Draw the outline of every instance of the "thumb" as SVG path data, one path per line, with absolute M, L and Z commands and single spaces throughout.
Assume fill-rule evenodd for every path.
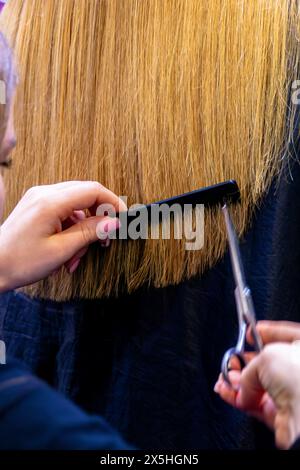
M 54 235 L 55 242 L 59 253 L 61 253 L 61 262 L 63 263 L 69 260 L 75 254 L 83 248 L 99 240 L 105 240 L 114 232 L 121 226 L 119 218 L 101 217 L 92 216 L 94 217 L 89 217 L 75 224 L 66 230 Z

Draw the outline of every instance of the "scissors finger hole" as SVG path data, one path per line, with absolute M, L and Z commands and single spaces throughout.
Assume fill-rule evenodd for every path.
M 245 362 L 242 356 L 243 355 L 238 354 L 234 348 L 232 348 L 226 352 L 223 358 L 222 365 L 221 370 L 222 368 L 222 373 L 225 380 L 231 387 L 232 385 L 229 375 L 229 372 L 234 370 L 239 371 L 241 371 L 245 365 Z
M 241 371 L 245 365 L 244 360 L 242 359 L 238 356 L 231 356 L 228 362 L 228 371 L 233 370 Z

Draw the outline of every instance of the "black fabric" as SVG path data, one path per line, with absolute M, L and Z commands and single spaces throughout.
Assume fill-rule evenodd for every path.
M 132 449 L 104 420 L 98 417 L 88 416 L 77 407 L 53 390 L 43 382 L 34 377 L 23 367 L 16 362 L 9 360 L 7 364 L 0 366 L 0 450 L 76 450 L 101 450 Z
M 290 450 L 300 450 L 300 438 L 298 438 L 290 448 Z
M 214 449 L 257 448 L 274 447 L 273 436 L 262 426 L 225 404 L 212 391 L 219 372 L 223 352 L 235 343 L 237 336 L 237 320 L 233 292 L 234 286 L 229 258 L 227 253 L 223 260 L 201 277 L 162 289 L 141 290 L 118 299 L 58 303 L 28 298 L 22 294 L 12 292 L 0 297 L 0 323 L 1 339 L 5 339 L 9 354 L 25 361 L 34 373 L 45 379 L 87 410 L 104 416 L 128 441 L 141 448 L 163 449 L 198 448 Z M 300 320 L 300 246 L 298 242 L 300 230 L 300 166 L 295 160 L 286 169 L 278 186 L 274 183 L 256 213 L 251 227 L 241 245 L 247 279 L 252 290 L 258 318 Z

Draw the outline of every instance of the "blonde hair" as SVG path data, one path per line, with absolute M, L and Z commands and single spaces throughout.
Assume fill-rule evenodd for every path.
M 286 0 L 95 0 L 10 0 L 1 16 L 0 23 L 15 49 L 21 76 L 16 108 L 18 146 L 14 156 L 14 172 L 7 179 L 9 212 L 27 187 L 38 184 L 46 184 L 69 179 L 87 179 L 98 180 L 118 194 L 129 196 L 129 203 L 148 203 L 232 178 L 236 179 L 241 189 L 242 203 L 233 209 L 233 217 L 241 235 L 249 224 L 251 213 L 281 167 L 282 159 L 294 120 L 288 105 L 290 84 L 299 71 L 298 2 Z M 205 247 L 199 251 L 184 251 L 185 240 L 115 241 L 107 252 L 96 245 L 92 247 L 81 270 L 73 277 L 64 272 L 29 288 L 30 294 L 60 300 L 76 297 L 94 298 L 131 292 L 143 285 L 160 287 L 176 283 L 202 273 L 223 255 L 226 244 L 223 222 L 219 210 L 205 210 Z

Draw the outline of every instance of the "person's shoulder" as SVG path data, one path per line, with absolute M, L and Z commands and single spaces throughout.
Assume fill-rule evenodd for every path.
M 4 388 L 4 384 L 5 384 L 7 380 L 14 378 L 15 378 L 26 375 L 30 376 L 30 372 L 28 368 L 21 362 L 17 360 L 9 358 L 7 360 L 5 357 L 5 361 L 0 364 L 0 391 Z
M 0 365 L 0 450 L 22 449 L 26 450 L 30 449 L 83 450 L 94 450 L 107 449 L 111 450 L 126 449 L 133 449 L 122 438 L 103 418 L 96 416 L 90 416 L 65 397 L 36 377 L 21 363 L 14 360 L 8 360 L 7 364 Z

